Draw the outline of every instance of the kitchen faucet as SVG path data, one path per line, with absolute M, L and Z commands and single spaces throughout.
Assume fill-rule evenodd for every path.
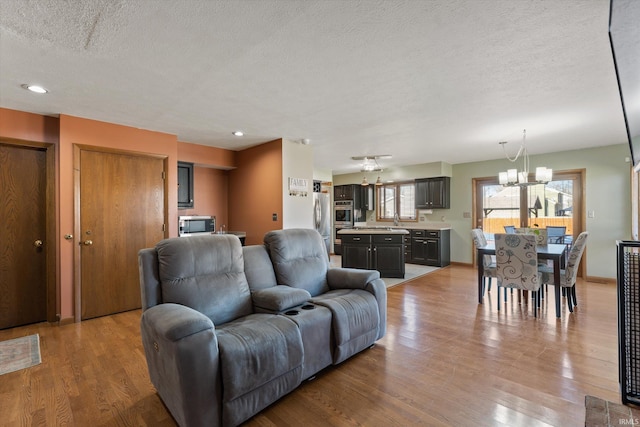
M 394 214 L 394 226 L 398 226 L 399 224 L 399 217 L 397 212 L 395 213 Z

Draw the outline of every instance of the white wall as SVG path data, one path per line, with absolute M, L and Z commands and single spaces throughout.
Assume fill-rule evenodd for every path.
M 283 175 L 282 179 L 283 185 L 283 229 L 296 228 L 313 228 L 313 198 L 312 194 L 313 186 L 313 153 L 311 145 L 306 145 L 284 139 L 282 144 L 283 168 Z M 307 180 L 307 192 L 305 196 L 297 195 L 290 195 L 289 186 L 289 178 L 301 178 Z

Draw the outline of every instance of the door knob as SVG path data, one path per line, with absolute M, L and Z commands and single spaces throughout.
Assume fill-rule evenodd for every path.
M 86 240 L 82 243 L 86 246 L 89 246 L 93 244 L 92 240 Z
M 43 245 L 43 241 L 38 239 L 39 240 L 35 240 L 33 244 L 36 247 L 42 247 Z

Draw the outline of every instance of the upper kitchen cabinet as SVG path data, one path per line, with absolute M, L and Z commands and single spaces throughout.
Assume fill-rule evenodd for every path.
M 178 208 L 194 208 L 194 183 L 193 163 L 182 162 L 178 162 Z
M 369 211 L 375 210 L 375 186 L 371 184 L 366 186 L 358 185 L 353 185 L 353 194 L 354 222 L 362 222 L 366 221 L 366 212 Z
M 334 187 L 334 200 L 354 200 L 354 189 L 355 185 L 338 185 Z
M 450 208 L 450 177 L 437 177 L 435 178 L 430 178 L 416 179 L 415 184 L 415 195 L 416 209 L 446 209 Z

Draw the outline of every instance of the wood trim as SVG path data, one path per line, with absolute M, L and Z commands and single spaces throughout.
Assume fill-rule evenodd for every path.
M 588 282 L 598 283 L 607 284 L 617 285 L 617 281 L 615 278 L 611 278 L 592 276 L 586 276 L 585 281 Z
M 53 323 L 58 322 L 60 317 L 61 303 L 59 272 L 57 260 L 58 247 L 57 230 L 56 179 L 55 163 L 56 153 L 56 145 L 53 143 L 42 142 L 0 137 L 0 143 L 7 145 L 45 149 L 46 168 L 45 177 L 46 183 L 45 198 L 46 220 L 45 220 L 47 252 L 46 265 L 46 276 L 47 280 L 46 287 L 46 316 L 47 322 Z
M 81 322 L 81 267 L 80 248 L 81 240 L 80 217 L 80 162 L 81 146 L 73 143 L 73 197 L 74 201 L 73 214 L 74 245 L 73 252 L 73 279 L 74 301 L 74 322 Z

